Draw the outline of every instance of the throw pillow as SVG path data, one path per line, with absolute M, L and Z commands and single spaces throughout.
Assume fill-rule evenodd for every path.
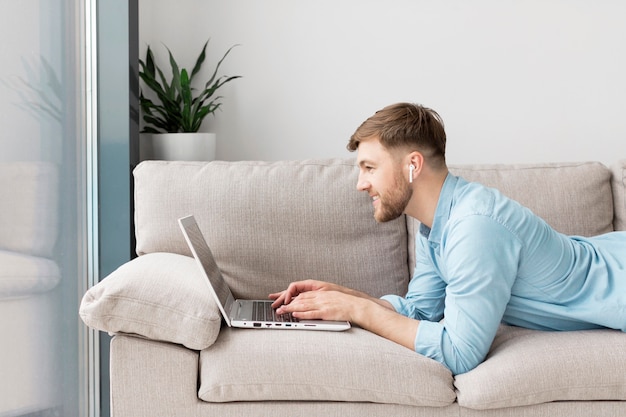
M 121 266 L 107 277 L 87 291 L 82 300 L 80 308 L 80 315 L 85 324 L 95 329 L 112 333 L 121 332 L 135 334 L 151 339 L 181 344 L 191 349 L 201 350 L 212 345 L 219 334 L 221 323 L 221 315 L 193 258 L 171 253 L 154 253 L 141 256 Z

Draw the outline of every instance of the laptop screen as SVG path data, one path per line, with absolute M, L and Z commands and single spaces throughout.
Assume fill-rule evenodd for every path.
M 224 279 L 216 263 L 212 253 L 201 232 L 193 216 L 189 216 L 178 220 L 179 222 L 191 249 L 196 259 L 199 260 L 222 307 L 227 306 L 229 297 L 232 297 L 231 292 Z

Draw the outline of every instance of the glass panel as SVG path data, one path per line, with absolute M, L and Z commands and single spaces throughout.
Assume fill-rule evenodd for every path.
M 2 129 L 0 136 L 0 336 L 0 416 L 85 416 L 87 399 L 83 387 L 87 385 L 83 341 L 86 334 L 77 314 L 80 296 L 84 291 L 89 268 L 88 221 L 89 182 L 87 157 L 89 145 L 85 119 L 84 55 L 85 43 L 84 3 L 79 0 L 1 0 L 0 31 L 4 40 L 0 45 L 0 125 Z

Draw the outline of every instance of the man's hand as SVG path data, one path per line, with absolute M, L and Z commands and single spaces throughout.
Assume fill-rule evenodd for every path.
M 390 303 L 384 300 L 372 297 L 362 292 L 350 289 L 339 285 L 321 281 L 310 280 L 291 283 L 286 290 L 268 296 L 276 301 L 271 305 L 277 309 L 277 314 L 291 313 L 294 317 L 304 320 L 320 319 L 329 320 L 347 321 L 402 345 L 412 350 L 414 349 L 414 341 L 419 323 L 419 321 L 398 314 Z
M 304 281 L 294 282 L 289 285 L 287 289 L 282 292 L 270 294 L 269 298 L 275 300 L 271 306 L 275 309 L 283 305 L 290 304 L 294 298 L 303 293 L 313 291 L 335 291 L 348 293 L 348 292 L 352 291 L 344 287 L 334 284 L 322 281 L 310 280 L 306 280 Z
M 303 292 L 291 299 L 290 303 L 281 305 L 276 311 L 279 314 L 291 313 L 295 317 L 302 320 L 314 320 L 318 319 L 327 320 L 347 321 L 354 322 L 355 318 L 353 311 L 358 308 L 359 302 L 364 299 L 339 291 L 333 290 L 314 290 Z

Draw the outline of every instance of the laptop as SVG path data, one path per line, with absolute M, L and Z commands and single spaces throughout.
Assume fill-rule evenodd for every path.
M 247 300 L 235 299 L 221 272 L 203 235 L 193 215 L 177 219 L 187 243 L 204 277 L 210 292 L 215 300 L 226 323 L 230 327 L 264 329 L 320 330 L 335 331 L 347 330 L 352 326 L 346 321 L 308 320 L 299 320 L 289 314 L 277 315 L 271 305 L 273 301 L 269 300 Z

